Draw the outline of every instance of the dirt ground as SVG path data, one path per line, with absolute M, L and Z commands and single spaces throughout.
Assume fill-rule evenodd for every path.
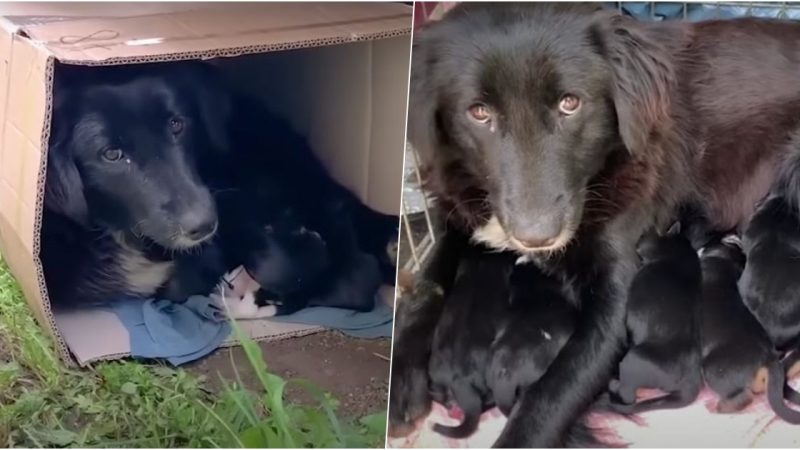
M 285 378 L 302 378 L 313 382 L 320 387 L 330 392 L 341 402 L 339 410 L 344 416 L 357 417 L 385 409 L 387 405 L 388 385 L 390 365 L 387 359 L 390 355 L 391 347 L 390 339 L 358 339 L 349 337 L 337 331 L 324 331 L 307 336 L 260 344 L 269 370 Z M 220 376 L 232 382 L 235 378 L 231 363 L 231 353 L 244 384 L 254 389 L 258 388 L 258 382 L 240 347 L 221 349 L 199 362 L 185 367 L 192 373 L 206 376 L 210 387 L 215 388 L 220 385 Z M 289 401 L 305 402 L 310 398 L 296 389 L 291 389 L 286 393 Z

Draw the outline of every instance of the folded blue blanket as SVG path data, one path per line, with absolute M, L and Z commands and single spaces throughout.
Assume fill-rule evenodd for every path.
M 232 328 L 224 312 L 207 296 L 191 296 L 184 304 L 165 300 L 121 299 L 110 304 L 107 309 L 116 314 L 129 333 L 131 353 L 134 358 L 164 359 L 176 366 L 202 358 L 216 349 L 230 335 Z M 353 337 L 366 338 L 391 337 L 392 331 L 393 310 L 377 299 L 375 310 L 368 312 L 357 312 L 338 308 L 314 307 L 302 310 L 291 315 L 276 317 L 270 320 L 321 326 L 339 330 Z
M 275 317 L 270 320 L 313 325 L 339 330 L 348 335 L 360 338 L 392 337 L 393 310 L 383 303 L 380 299 L 376 298 L 375 308 L 369 312 L 358 312 L 344 309 L 327 307 L 309 307 L 289 315 Z
M 109 307 L 119 318 L 129 332 L 131 352 L 132 356 L 140 358 L 162 358 L 177 366 L 205 356 L 215 350 L 230 335 L 232 328 L 225 314 L 208 296 L 193 296 L 183 303 L 177 303 L 166 300 L 125 299 L 113 302 Z

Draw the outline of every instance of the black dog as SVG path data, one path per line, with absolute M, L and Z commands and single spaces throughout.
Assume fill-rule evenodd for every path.
M 679 205 L 696 200 L 716 230 L 730 230 L 747 223 L 757 201 L 767 193 L 780 166 L 795 174 L 799 164 L 778 165 L 787 154 L 800 154 L 799 142 L 787 140 L 800 124 L 800 57 L 800 25 L 789 21 L 750 19 L 688 23 L 639 22 L 596 4 L 530 3 L 465 3 L 457 6 L 441 20 L 415 32 L 410 90 L 408 136 L 428 169 L 428 187 L 437 196 L 439 208 L 451 217 L 446 227 L 501 248 L 534 255 L 547 270 L 571 281 L 579 294 L 581 323 L 544 376 L 522 394 L 496 446 L 543 447 L 558 445 L 575 421 L 607 385 L 624 347 L 627 293 L 638 266 L 635 245 L 646 230 L 674 222 Z M 402 360 L 411 354 L 426 354 L 425 340 L 405 339 L 404 332 L 430 333 L 428 317 L 416 324 L 397 324 L 392 393 L 417 393 L 419 357 Z M 422 397 L 391 398 L 391 428 L 402 429 L 424 408 L 413 403 Z M 420 275 L 421 284 L 434 283 L 446 292 L 450 282 L 441 276 L 454 269 L 430 265 Z M 421 309 L 440 298 L 437 289 L 427 289 L 407 303 Z M 396 320 L 419 319 L 419 314 L 403 314 L 401 301 Z M 448 266 L 459 261 L 438 261 Z
M 304 136 L 294 131 L 286 120 L 268 111 L 263 102 L 251 96 L 236 94 L 233 101 L 234 105 L 231 132 L 233 154 L 207 164 L 203 170 L 215 191 L 223 193 L 225 200 L 224 216 L 233 218 L 226 222 L 255 224 L 257 229 L 269 224 L 290 208 L 306 228 L 317 232 L 328 245 L 331 259 L 342 265 L 353 250 L 351 237 L 339 235 L 354 230 L 357 249 L 373 256 L 379 263 L 383 282 L 394 285 L 396 275 L 396 256 L 391 248 L 397 243 L 399 216 L 383 214 L 368 207 L 347 188 L 332 178 L 315 154 Z M 242 244 L 235 238 L 227 244 L 240 247 L 233 252 L 242 257 Z
M 55 305 L 106 302 L 122 296 L 148 297 L 154 295 L 174 278 L 175 264 L 183 264 L 186 258 L 173 259 L 173 254 L 196 249 L 216 233 L 218 218 L 214 200 L 198 173 L 197 159 L 227 150 L 227 122 L 230 106 L 226 92 L 210 69 L 201 64 L 156 64 L 125 68 L 70 68 L 60 65 L 57 70 L 45 197 L 42 258 L 49 291 Z M 207 292 L 181 292 L 168 288 L 168 294 L 183 300 L 190 294 Z M 193 282 L 185 287 L 198 288 Z
M 435 424 L 433 430 L 452 438 L 465 438 L 476 430 L 484 407 L 492 404 L 491 390 L 487 384 L 486 371 L 490 358 L 490 347 L 497 333 L 499 323 L 508 312 L 509 282 L 515 259 L 513 254 L 495 254 L 476 249 L 463 257 L 455 279 L 455 283 L 445 302 L 444 310 L 434 335 L 432 353 L 429 366 L 431 392 L 434 400 L 452 409 L 457 407 L 463 411 L 464 418 L 460 425 L 453 427 Z
M 627 324 L 629 349 L 619 366 L 619 379 L 613 379 L 609 385 L 612 409 L 628 414 L 635 414 L 655 409 L 683 407 L 695 400 L 702 387 L 701 360 L 696 309 L 702 293 L 700 262 L 689 241 L 672 229 L 673 234 L 662 237 L 652 234 L 646 235 L 639 244 L 638 251 L 642 259 L 643 265 L 632 282 L 628 299 Z M 659 388 L 667 395 L 637 402 L 637 388 Z
M 737 284 L 745 264 L 745 256 L 741 249 L 738 237 L 731 235 L 706 245 L 701 251 L 701 264 L 703 276 L 703 293 L 700 311 L 703 377 L 708 385 L 719 397 L 717 411 L 724 413 L 736 412 L 748 406 L 756 395 L 767 391 L 769 401 L 776 413 L 787 421 L 794 422 L 800 418 L 800 414 L 789 409 L 783 402 L 783 393 L 785 382 L 785 373 L 777 354 L 765 331 L 743 303 Z
M 566 290 L 560 280 L 547 276 L 533 264 L 528 263 L 515 266 L 510 279 L 510 307 L 501 323 L 498 333 L 490 350 L 491 358 L 486 378 L 496 406 L 506 415 L 508 415 L 522 391 L 535 382 L 544 374 L 561 349 L 566 343 L 574 330 L 576 311 L 570 293 Z

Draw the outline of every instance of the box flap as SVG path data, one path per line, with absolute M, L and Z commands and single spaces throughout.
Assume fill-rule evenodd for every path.
M 163 12 L 156 13 L 134 14 L 142 10 L 130 6 L 130 15 L 121 17 L 96 17 L 88 18 L 55 16 L 11 16 L 21 28 L 21 33 L 65 63 L 93 65 L 224 56 L 370 40 L 411 33 L 412 9 L 402 4 L 382 3 L 303 3 L 219 3 L 195 4 L 187 9 L 175 10 L 175 5 L 161 4 Z

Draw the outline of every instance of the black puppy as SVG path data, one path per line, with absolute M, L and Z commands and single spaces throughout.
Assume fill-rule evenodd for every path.
M 42 259 L 49 292 L 55 305 L 100 303 L 124 296 L 151 297 L 183 270 L 175 271 L 175 265 L 187 264 L 187 258 L 175 259 L 172 254 L 196 251 L 216 233 L 218 221 L 215 203 L 206 184 L 198 174 L 198 161 L 212 154 L 222 154 L 228 149 L 227 122 L 230 107 L 226 91 L 213 70 L 202 64 L 154 64 L 131 68 L 80 68 L 57 66 L 54 93 L 53 117 L 45 188 Z M 181 292 L 174 286 L 166 293 L 184 299 L 190 294 L 207 292 Z
M 727 413 L 739 411 L 751 403 L 754 396 L 767 391 L 768 399 L 777 415 L 792 423 L 800 418 L 800 414 L 789 409 L 783 402 L 783 393 L 785 382 L 785 371 L 772 344 L 763 328 L 747 309 L 740 296 L 737 284 L 745 264 L 745 258 L 737 236 L 732 235 L 708 244 L 700 251 L 703 282 L 703 293 L 700 311 L 701 323 L 700 333 L 701 339 L 703 376 L 709 387 L 721 397 L 717 407 L 718 412 Z
M 288 208 L 253 233 L 251 222 L 249 233 L 237 234 L 242 241 L 238 246 L 241 256 L 240 263 L 261 288 L 241 298 L 226 298 L 234 317 L 251 318 L 290 314 L 308 306 L 325 306 L 343 308 L 359 311 L 368 311 L 374 309 L 375 295 L 381 283 L 380 269 L 374 257 L 358 250 L 356 243 L 355 231 L 340 202 L 330 206 L 331 222 L 326 225 L 327 236 L 336 236 L 336 241 L 327 242 L 318 231 L 307 228 L 306 222 L 294 209 Z M 222 234 L 229 239 L 227 228 Z
M 695 312 L 701 296 L 701 271 L 698 256 L 688 240 L 678 233 L 679 224 L 675 224 L 663 238 L 648 232 L 636 248 L 644 263 L 631 284 L 626 319 L 630 349 L 619 364 L 619 379 L 613 379 L 609 385 L 612 409 L 627 414 L 634 414 L 654 409 L 683 407 L 695 400 L 702 386 L 701 363 L 697 320 Z M 636 402 L 636 389 L 645 388 L 659 388 L 668 394 L 657 398 Z
M 485 376 L 490 357 L 490 347 L 497 333 L 499 323 L 507 312 L 509 278 L 514 267 L 515 255 L 506 253 L 490 253 L 480 248 L 470 248 L 460 263 L 453 288 L 446 300 L 443 313 L 434 333 L 432 351 L 429 365 L 430 387 L 433 399 L 451 409 L 458 408 L 463 411 L 464 418 L 460 425 L 453 427 L 435 424 L 434 431 L 452 438 L 465 438 L 476 430 L 484 407 L 492 403 L 490 390 Z
M 487 383 L 491 390 L 496 405 L 505 415 L 509 414 L 522 390 L 537 381 L 544 373 L 573 333 L 576 317 L 576 310 L 574 305 L 560 280 L 545 274 L 531 262 L 516 265 L 511 275 L 510 288 L 509 309 L 501 322 L 498 333 L 490 351 L 491 359 L 487 373 Z
M 775 346 L 780 350 L 788 350 L 796 347 L 800 336 L 800 279 L 797 275 L 800 271 L 800 216 L 791 208 L 783 197 L 772 195 L 758 208 L 743 236 L 743 244 L 747 257 L 747 262 L 740 281 L 740 289 L 745 303 L 767 332 Z

